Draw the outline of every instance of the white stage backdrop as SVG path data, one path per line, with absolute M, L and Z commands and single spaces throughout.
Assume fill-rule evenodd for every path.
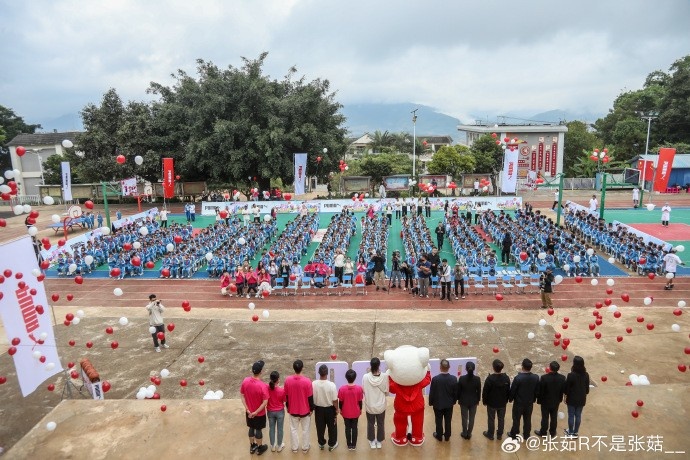
M 19 339 L 19 344 L 15 346 L 16 352 L 13 357 L 19 383 L 23 396 L 29 395 L 47 379 L 63 370 L 61 365 L 56 346 L 50 311 L 43 283 L 38 281 L 34 273 L 40 273 L 38 265 L 30 237 L 26 236 L 17 240 L 0 245 L 1 260 L 0 265 L 0 273 L 4 279 L 0 286 L 0 316 L 11 347 L 13 339 Z M 37 351 L 45 358 L 45 362 L 40 362 L 40 356 L 33 356 Z

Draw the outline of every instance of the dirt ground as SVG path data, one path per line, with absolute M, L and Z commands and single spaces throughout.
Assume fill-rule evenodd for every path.
M 679 317 L 673 313 L 679 300 L 688 300 L 690 281 L 679 278 L 676 290 L 667 292 L 645 279 L 631 278 L 626 286 L 616 285 L 612 297 L 623 315 L 617 319 L 605 306 L 602 310 L 603 324 L 595 328 L 603 337 L 597 341 L 592 330 L 594 299 L 603 300 L 605 287 L 594 288 L 567 280 L 555 295 L 556 313 L 552 316 L 535 306 L 536 295 L 509 296 L 501 303 L 489 296 L 471 296 L 466 302 L 443 306 L 440 301 L 413 301 L 401 294 L 342 297 L 273 298 L 257 303 L 257 311 L 250 312 L 245 299 L 219 300 L 214 282 L 132 280 L 122 286 L 126 294 L 115 299 L 110 280 L 88 280 L 78 289 L 67 280 L 46 280 L 48 292 L 74 292 L 74 301 L 67 303 L 63 298 L 52 307 L 63 366 L 87 356 L 112 387 L 105 401 L 91 401 L 74 392 L 75 399 L 60 401 L 65 379 L 57 377 L 45 382 L 56 384 L 53 393 L 43 387 L 22 399 L 9 355 L 0 354 L 0 374 L 8 378 L 0 388 L 0 444 L 7 458 L 59 458 L 82 459 L 140 458 L 151 451 L 164 458 L 246 458 L 248 445 L 238 390 L 241 380 L 249 374 L 251 363 L 260 358 L 266 360 L 266 370 L 278 370 L 282 376 L 290 375 L 292 360 L 300 358 L 311 376 L 316 362 L 330 360 L 333 354 L 343 361 L 367 360 L 403 343 L 429 347 L 432 357 L 477 357 L 479 375 L 484 378 L 494 357 L 503 360 L 512 378 L 524 356 L 532 359 L 539 375 L 550 360 L 557 360 L 567 373 L 574 355 L 584 356 L 592 384 L 580 432 L 593 445 L 595 436 L 602 437 L 597 448 L 576 446 L 575 452 L 563 453 L 568 446 L 558 438 L 557 450 L 546 453 L 543 444 L 530 451 L 525 444 L 514 456 L 544 458 L 556 451 L 567 457 L 595 454 L 596 458 L 656 458 L 664 452 L 690 451 L 686 425 L 690 409 L 689 372 L 679 372 L 678 364 L 690 365 L 690 313 L 683 309 Z M 433 411 L 426 409 L 426 444 L 420 448 L 396 448 L 386 441 L 382 450 L 371 451 L 365 438 L 366 421 L 360 418 L 357 457 L 413 458 L 504 457 L 500 442 L 486 440 L 480 435 L 486 426 L 485 410 L 480 407 L 471 441 L 460 440 L 460 415 L 456 409 L 451 443 L 437 443 L 432 437 Z M 152 288 L 167 302 L 166 323 L 174 323 L 175 329 L 167 334 L 171 348 L 155 354 L 144 313 L 145 297 Z M 172 373 L 159 387 L 161 401 L 137 401 L 134 395 L 165 367 Z M 3 240 L 24 234 L 23 219 L 13 217 L 0 234 Z M 64 315 L 81 307 L 86 314 L 79 326 L 62 326 Z M 626 386 L 629 374 L 647 375 L 651 386 Z M 205 391 L 221 389 L 226 393 L 222 401 L 202 401 Z M 344 429 L 339 421 L 340 448 L 328 455 L 353 456 L 344 446 Z M 607 203 L 628 204 L 629 191 L 607 199 Z M 550 192 L 532 198 L 540 206 L 551 207 Z M 571 341 L 567 349 L 553 343 L 557 332 Z M 392 398 L 386 418 L 387 437 L 392 429 Z M 304 458 L 320 456 L 312 428 L 312 450 Z M 180 300 L 192 298 L 192 312 L 182 311 Z M 624 289 L 634 299 L 627 305 L 618 298 Z M 277 455 L 294 455 L 289 452 L 289 427 L 286 421 L 286 450 Z M 647 295 L 655 296 L 651 306 L 643 306 L 641 299 Z M 536 405 L 531 426 L 538 428 L 539 410 Z M 629 443 L 631 436 L 643 436 L 643 444 Z M 51 420 L 58 424 L 52 433 L 44 427 Z M 7 345 L 4 331 L 0 331 L 0 348 Z M 118 318 L 127 316 L 129 325 L 119 326 Z M 114 339 L 121 345 L 114 351 L 109 344 Z M 115 329 L 113 336 L 105 333 L 107 325 Z M 681 332 L 672 332 L 672 324 L 679 324 Z M 256 323 L 250 319 L 255 312 L 261 319 Z M 639 410 L 639 418 L 631 417 L 632 410 Z M 95 344 L 90 350 L 85 347 L 87 340 Z M 187 379 L 187 387 L 180 386 L 180 379 Z M 40 217 L 50 220 L 48 209 Z M 560 420 L 559 433 L 566 423 Z M 622 435 L 623 444 L 614 442 Z

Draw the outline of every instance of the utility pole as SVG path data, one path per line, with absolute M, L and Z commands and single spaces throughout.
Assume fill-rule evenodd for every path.
M 416 113 L 418 110 L 417 108 L 410 112 L 413 114 L 412 120 L 413 122 L 413 163 L 412 180 L 415 180 L 416 174 L 416 123 L 417 117 Z
M 640 198 L 639 202 L 641 206 L 644 198 L 645 182 L 646 164 L 646 156 L 649 151 L 649 144 L 651 125 L 652 120 L 658 118 L 657 113 L 653 112 L 649 114 L 638 113 L 642 120 L 647 120 L 648 124 L 647 134 L 646 139 L 645 150 L 642 165 L 643 163 L 642 174 L 642 184 L 640 194 Z M 652 191 L 650 187 L 650 203 L 651 199 Z

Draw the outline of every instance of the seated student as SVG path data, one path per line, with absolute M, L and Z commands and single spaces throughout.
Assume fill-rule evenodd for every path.
M 188 254 L 183 259 L 181 267 L 181 272 L 182 278 L 191 278 L 193 274 L 192 266 L 192 262 Z
M 311 259 L 305 266 L 303 272 L 304 276 L 307 277 L 313 278 L 315 273 L 315 270 L 314 263 Z
M 248 270 L 245 274 L 246 281 L 247 285 L 247 290 L 246 297 L 249 298 L 251 294 L 258 294 L 258 274 L 252 270 Z
M 256 296 L 257 298 L 262 297 L 264 292 L 267 292 L 269 295 L 272 291 L 271 278 L 270 274 L 263 267 L 258 274 L 258 286 Z
M 163 272 L 163 270 L 167 269 L 170 273 L 171 275 L 169 276 L 172 276 L 171 267 L 172 262 L 170 257 L 168 256 L 167 256 L 163 259 L 159 273 L 159 277 L 162 278 L 164 277 Z
M 237 287 L 237 296 L 239 297 L 243 296 L 244 288 L 246 283 L 245 274 L 245 270 L 241 268 L 238 268 L 235 274 L 235 283 Z
M 593 276 L 598 277 L 600 272 L 599 258 L 595 251 L 591 256 L 588 256 L 587 260 L 589 267 L 590 274 Z
M 124 279 L 124 278 L 128 273 L 129 275 L 129 265 L 127 261 L 122 253 L 121 252 L 117 260 L 117 266 L 120 270 L 120 274 L 118 279 Z

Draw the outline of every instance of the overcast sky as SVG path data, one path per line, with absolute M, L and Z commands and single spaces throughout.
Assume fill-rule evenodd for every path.
M 674 61 L 690 52 L 690 0 L 661 0 L 500 1 L 314 0 L 0 0 L 0 31 L 3 45 L 0 54 L 0 103 L 32 122 L 77 112 L 89 102 L 98 103 L 106 90 L 113 86 L 125 100 L 144 100 L 149 82 L 171 83 L 170 74 L 180 68 L 194 74 L 195 59 L 211 60 L 220 67 L 241 66 L 241 55 L 251 59 L 268 50 L 265 73 L 280 79 L 293 64 L 307 79 L 328 78 L 341 104 L 372 102 L 410 102 L 427 105 L 468 122 L 481 113 L 537 112 L 556 109 L 605 113 L 621 90 L 640 88 L 647 74 L 656 69 L 667 70 Z

